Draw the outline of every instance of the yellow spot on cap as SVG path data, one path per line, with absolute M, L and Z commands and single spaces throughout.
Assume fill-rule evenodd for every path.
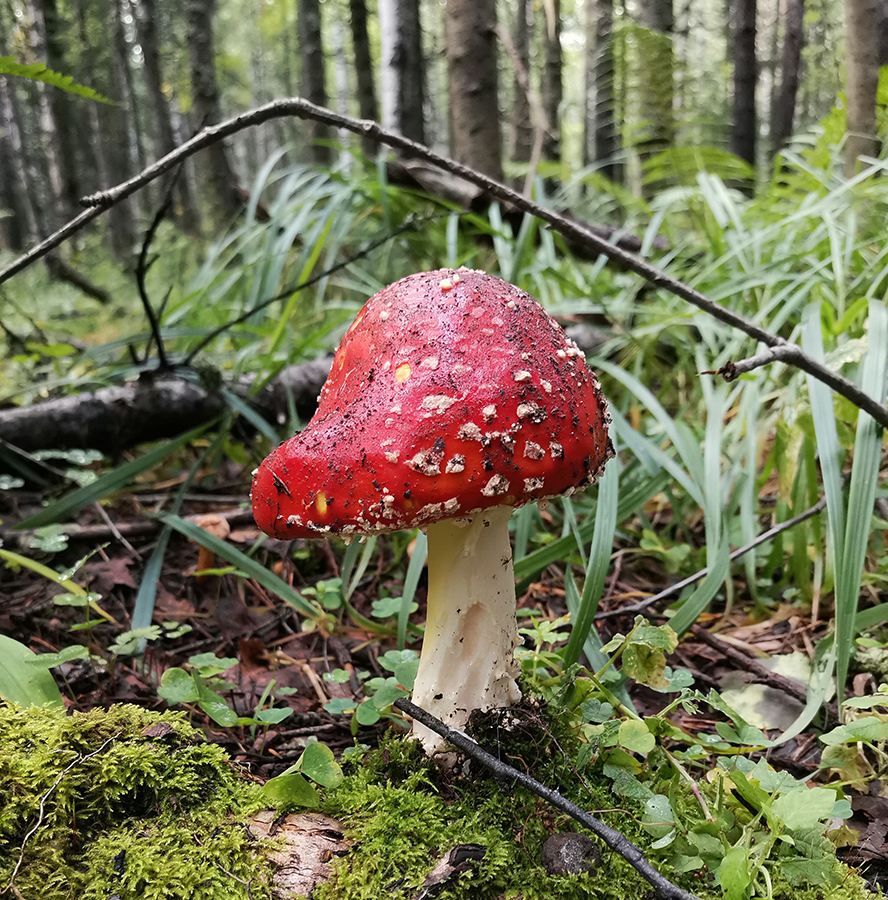
M 395 372 L 396 382 L 402 383 L 409 379 L 412 369 L 409 363 L 403 363 L 398 366 Z
M 316 496 L 315 503 L 318 513 L 322 516 L 326 514 L 327 508 L 327 502 L 324 492 L 319 492 Z

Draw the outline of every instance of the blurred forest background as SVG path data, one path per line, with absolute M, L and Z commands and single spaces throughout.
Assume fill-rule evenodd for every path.
M 371 119 L 499 178 L 520 184 L 536 173 L 587 192 L 650 198 L 668 186 L 689 181 L 701 168 L 753 186 L 767 177 L 779 150 L 809 146 L 832 110 L 851 114 L 849 153 L 876 155 L 876 68 L 888 59 L 888 4 L 881 0 L 845 4 L 832 0 L 636 0 L 537 0 L 429 2 L 425 0 L 268 0 L 262 3 L 227 0 L 35 0 L 29 3 L 7 0 L 0 9 L 0 53 L 22 63 L 42 63 L 111 99 L 111 104 L 89 103 L 39 82 L 6 77 L 0 105 L 0 248 L 19 250 L 77 212 L 80 197 L 123 180 L 206 126 L 277 97 L 300 95 L 344 113 Z M 350 169 L 358 154 L 375 157 L 376 147 L 320 126 L 280 119 L 244 133 L 188 166 L 177 196 L 176 216 L 186 233 L 210 235 L 241 208 L 255 176 L 273 153 L 282 152 L 286 161 Z M 108 244 L 120 260 L 133 252 L 139 231 L 159 201 L 154 189 L 109 213 Z

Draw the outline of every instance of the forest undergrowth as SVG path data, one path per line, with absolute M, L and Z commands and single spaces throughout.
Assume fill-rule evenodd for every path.
M 111 267 L 94 232 L 71 255 L 112 293 L 110 306 L 95 306 L 33 265 L 4 286 L 3 324 L 10 353 L 0 369 L 0 597 L 0 697 L 84 712 L 126 702 L 153 711 L 177 709 L 251 775 L 271 780 L 268 797 L 283 807 L 345 808 L 392 780 L 390 734 L 405 730 L 408 718 L 391 705 L 413 685 L 425 606 L 425 535 L 416 531 L 343 544 L 342 540 L 281 542 L 258 533 L 249 510 L 250 472 L 273 446 L 305 424 L 298 396 L 284 388 L 274 416 L 257 413 L 254 401 L 294 364 L 326 357 L 364 300 L 404 274 L 442 267 L 477 267 L 526 289 L 578 337 L 609 398 L 616 456 L 595 488 L 545 507 L 524 506 L 512 518 L 524 686 L 540 705 L 530 739 L 550 749 L 510 753 L 528 772 L 631 831 L 652 862 L 701 897 L 864 897 L 864 885 L 835 859 L 875 872 L 886 853 L 883 788 L 888 704 L 888 463 L 881 424 L 788 359 L 753 361 L 763 346 L 601 255 L 573 252 L 555 228 L 492 203 L 482 215 L 388 184 L 384 164 L 331 173 L 288 165 L 282 152 L 258 171 L 244 214 L 207 247 L 195 247 L 158 215 L 132 278 Z M 690 175 L 669 150 L 652 164 L 662 187 L 650 202 L 625 197 L 589 170 L 557 188 L 538 181 L 535 201 L 639 236 L 641 258 L 837 371 L 883 405 L 888 381 L 888 249 L 882 243 L 888 193 L 879 166 L 847 181 L 838 174 L 830 120 L 816 145 L 781 157 L 770 182 L 751 199 L 714 171 Z M 141 446 L 15 448 L 3 437 L 6 410 L 157 377 L 174 377 L 221 400 L 212 417 Z M 484 867 L 467 869 L 441 896 L 511 895 L 512 850 L 499 845 Z M 421 845 L 416 865 L 448 842 L 480 843 L 497 807 L 534 803 L 522 795 L 504 802 L 489 782 L 489 818 Z M 323 766 L 284 772 L 315 743 L 345 760 L 346 788 Z M 567 822 L 537 812 L 520 857 L 544 881 L 534 847 Z M 439 824 L 453 786 L 429 781 L 423 814 Z M 395 838 L 373 819 L 359 826 L 367 851 Z M 10 881 L 21 841 L 0 854 L 0 883 Z M 476 737 L 490 747 L 497 741 L 477 723 Z M 406 802 L 386 796 L 379 809 Z

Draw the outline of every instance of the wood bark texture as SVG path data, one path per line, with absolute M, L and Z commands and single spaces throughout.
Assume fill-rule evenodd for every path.
M 845 0 L 846 39 L 847 45 L 846 72 L 847 136 L 844 149 L 845 155 L 845 175 L 850 178 L 858 171 L 860 156 L 874 157 L 878 155 L 879 142 L 876 133 L 876 98 L 878 82 L 878 64 L 879 44 L 878 27 L 879 19 L 878 0 Z
M 751 165 L 755 165 L 756 155 L 757 117 L 756 112 L 757 61 L 756 50 L 756 0 L 738 0 L 734 5 L 734 25 L 732 43 L 734 69 L 732 115 L 731 148 L 734 153 Z
M 542 154 L 544 159 L 559 162 L 561 158 L 561 105 L 563 97 L 562 71 L 563 65 L 561 38 L 562 25 L 561 20 L 561 0 L 548 0 L 543 5 L 546 14 L 543 38 L 543 65 L 541 75 L 541 89 L 542 103 L 547 123 L 547 129 L 543 139 Z
M 514 68 L 513 87 L 513 99 L 510 120 L 509 156 L 512 160 L 518 162 L 530 162 L 534 133 L 527 81 L 531 68 L 531 48 L 534 26 L 534 13 L 533 0 L 518 0 L 512 36 L 517 58 Z
M 800 77 L 802 51 L 804 44 L 804 24 L 805 0 L 787 0 L 787 6 L 784 22 L 784 32 L 780 68 L 780 79 L 773 103 L 771 121 L 771 137 L 772 153 L 777 154 L 792 136 L 796 102 Z
M 319 0 L 298 0 L 297 13 L 297 25 L 302 64 L 301 77 L 301 94 L 310 101 L 320 106 L 327 106 L 327 95 L 322 29 L 321 10 Z M 318 165 L 327 166 L 332 162 L 332 150 L 326 142 L 330 140 L 332 134 L 328 126 L 311 120 L 304 125 L 306 136 L 309 142 L 311 159 Z
M 186 0 L 186 38 L 188 46 L 192 97 L 192 114 L 195 130 L 210 125 L 218 124 L 222 119 L 220 93 L 216 75 L 214 30 L 215 0 Z M 207 148 L 204 170 L 207 176 L 211 193 L 211 201 L 218 214 L 228 218 L 232 217 L 241 209 L 241 201 L 237 189 L 237 182 L 224 145 L 221 141 Z
M 366 0 L 349 0 L 350 24 L 356 74 L 356 92 L 359 114 L 362 119 L 378 120 L 379 110 L 376 93 L 373 63 L 368 32 Z M 365 135 L 360 142 L 364 155 L 371 159 L 375 158 L 378 152 L 378 144 Z
M 451 142 L 455 159 L 499 181 L 503 181 L 497 64 L 496 15 L 495 0 L 447 0 L 445 8 L 445 34 L 450 110 Z

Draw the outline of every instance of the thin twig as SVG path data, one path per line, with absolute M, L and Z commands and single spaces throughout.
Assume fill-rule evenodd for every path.
M 25 836 L 22 842 L 19 857 L 7 884 L 0 893 L 5 893 L 11 889 L 24 861 L 25 849 L 27 843 L 39 829 L 43 823 L 46 803 L 64 778 L 70 771 L 103 751 L 111 743 L 121 735 L 117 734 L 107 739 L 97 750 L 84 756 L 80 757 L 68 765 L 59 775 L 54 783 L 42 797 L 40 801 L 37 821 Z
M 465 734 L 448 726 L 434 716 L 405 698 L 398 698 L 393 705 L 443 738 L 473 759 L 484 765 L 500 779 L 517 783 L 577 821 L 598 837 L 612 850 L 628 861 L 638 873 L 652 885 L 658 896 L 668 900 L 700 900 L 696 896 L 685 891 L 660 874 L 647 860 L 642 851 L 622 834 L 586 812 L 559 793 L 491 755 Z
M 631 605 L 598 612 L 595 616 L 595 620 L 640 613 L 662 600 L 679 593 L 686 587 L 704 578 L 709 572 L 710 568 L 706 567 L 650 597 Z M 811 518 L 821 512 L 826 507 L 826 498 L 822 497 L 816 504 L 794 517 L 778 524 L 761 534 L 745 545 L 733 551 L 728 558 L 732 562 L 783 532 Z
M 789 695 L 802 704 L 807 703 L 808 693 L 808 686 L 768 669 L 757 660 L 728 643 L 701 626 L 693 625 L 692 634 L 716 650 L 740 669 L 748 672 L 753 682 L 763 684 Z M 824 703 L 825 728 L 829 728 L 840 722 L 838 707 L 835 703 Z
M 173 202 L 173 192 L 182 168 L 178 167 L 169 180 L 164 198 L 147 230 L 140 249 L 136 269 L 136 277 L 139 296 L 150 328 L 151 336 L 156 344 L 160 370 L 168 370 L 170 366 L 161 334 L 159 316 L 155 312 L 148 295 L 146 283 L 147 272 L 151 265 L 148 261 L 148 252 L 160 225 Z M 151 337 L 149 339 L 144 352 L 146 361 L 150 351 Z
M 203 130 L 137 175 L 118 185 L 85 198 L 82 202 L 91 207 L 0 272 L 0 284 L 47 253 L 104 211 L 129 196 L 195 153 L 231 135 L 273 119 L 290 116 L 317 121 L 358 134 L 425 161 L 480 187 L 490 196 L 544 221 L 564 237 L 615 262 L 624 269 L 633 272 L 655 287 L 665 290 L 708 313 L 721 322 L 746 334 L 758 342 L 790 354 L 794 366 L 819 380 L 869 414 L 884 427 L 888 427 L 888 407 L 863 391 L 853 382 L 807 355 L 799 348 L 748 318 L 713 301 L 698 291 L 640 258 L 616 246 L 594 232 L 588 225 L 541 206 L 518 192 L 456 161 L 436 153 L 423 145 L 386 130 L 374 121 L 356 119 L 316 105 L 302 98 L 287 98 L 274 101 Z

